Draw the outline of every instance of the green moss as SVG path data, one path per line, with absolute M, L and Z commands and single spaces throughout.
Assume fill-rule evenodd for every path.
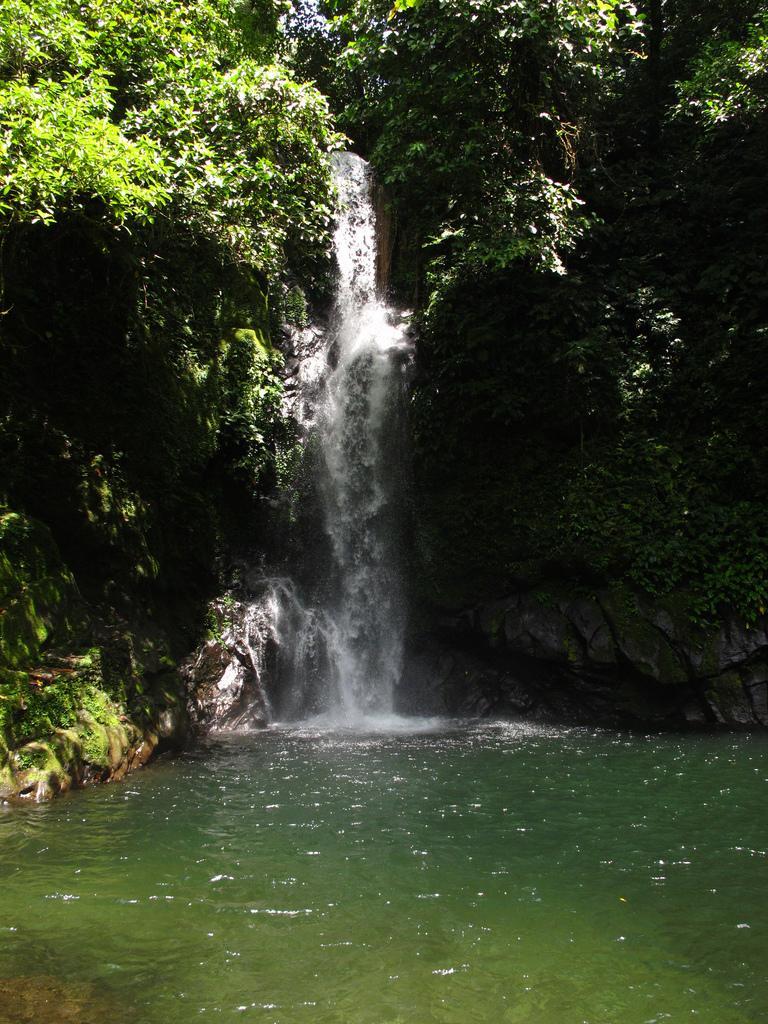
M 256 363 L 267 362 L 275 352 L 268 338 L 263 332 L 250 328 L 232 330 L 232 342 L 249 350 Z
M 17 673 L 0 673 L 0 743 L 6 738 L 12 725 L 14 719 L 21 711 L 23 707 L 22 693 L 26 692 L 27 682 L 27 674 Z
M 25 707 L 23 717 L 14 727 L 15 738 L 44 736 L 59 728 L 66 728 L 76 724 L 80 689 L 77 681 L 67 679 L 59 683 L 39 688 L 30 686 L 24 700 Z
M 505 613 L 502 609 L 491 616 L 490 620 L 487 625 L 487 630 L 488 634 L 493 641 L 498 641 L 502 636 L 505 618 Z
M 564 648 L 568 662 L 574 665 L 581 661 L 581 651 L 578 642 L 572 634 L 566 633 L 563 642 Z
M 6 671 L 0 675 L 0 735 L 8 748 L 17 747 L 30 741 L 38 741 L 57 733 L 76 728 L 84 715 L 102 727 L 113 728 L 119 725 L 120 717 L 129 711 L 126 681 L 117 664 L 113 664 L 102 648 L 93 648 L 79 656 L 66 659 L 66 668 L 60 665 L 44 666 L 36 676 Z
M 46 767 L 52 759 L 52 753 L 50 749 L 46 744 L 40 743 L 32 743 L 16 751 L 14 756 L 17 766 L 22 770 L 27 771 L 33 769 L 42 769 Z
M 662 632 L 648 620 L 636 594 L 623 585 L 616 585 L 601 597 L 602 609 L 615 635 L 618 646 L 639 671 L 663 683 L 674 684 L 683 683 L 688 680 L 688 674 L 684 665 Z
M 73 578 L 63 564 L 49 531 L 43 524 L 3 508 L 0 512 L 0 667 L 15 669 L 29 668 L 38 660 L 45 645 L 55 636 L 60 639 L 71 637 L 79 622 L 79 600 Z
M 0 776 L 0 792 L 27 792 L 33 789 L 37 791 L 37 798 L 50 796 L 81 781 L 86 767 L 99 770 L 99 774 L 115 770 L 121 765 L 132 746 L 139 742 L 142 734 L 134 727 L 127 727 L 117 723 L 106 726 L 96 721 L 88 711 L 82 711 L 77 728 L 58 730 L 44 740 L 35 740 L 24 744 L 11 752 Z
M 295 286 L 288 290 L 284 297 L 282 313 L 285 320 L 288 324 L 298 328 L 305 328 L 309 322 L 309 313 L 307 300 L 304 292 L 299 286 Z
M 702 652 L 702 659 L 701 674 L 705 676 L 712 676 L 716 674 L 719 668 L 719 652 L 718 635 L 717 631 L 713 628 L 706 633 L 700 643 L 700 648 Z
M 14 752 L 12 760 L 18 774 L 18 780 L 26 791 L 32 788 L 45 795 L 50 795 L 69 788 L 72 782 L 72 774 L 78 763 L 75 747 L 55 736 L 46 742 L 36 741 L 28 744 Z
M 672 685 L 686 683 L 689 677 L 686 669 L 677 654 L 661 636 L 658 662 L 659 668 L 659 678 L 660 682 Z
M 90 764 L 105 768 L 110 767 L 110 744 L 108 730 L 94 721 L 81 736 L 83 759 Z
M 745 696 L 741 678 L 737 671 L 729 671 L 712 680 L 707 691 L 707 696 L 711 702 L 715 704 L 726 719 L 731 718 L 731 712 L 744 704 Z
M 128 633 L 112 637 L 108 643 L 82 651 L 79 655 L 48 654 L 32 674 L 6 669 L 0 671 L 0 795 L 24 795 L 43 800 L 91 778 L 107 778 L 126 769 L 126 758 L 158 720 L 159 711 L 179 702 L 182 688 L 177 673 L 162 669 L 162 662 L 171 659 L 166 647 L 153 633 L 137 639 Z M 155 674 L 142 679 L 144 659 L 154 667 L 148 671 Z M 141 662 L 136 656 L 137 647 L 141 652 Z
M 535 601 L 541 606 L 545 608 L 552 609 L 556 607 L 558 594 L 557 596 L 552 586 L 538 587 L 534 594 Z

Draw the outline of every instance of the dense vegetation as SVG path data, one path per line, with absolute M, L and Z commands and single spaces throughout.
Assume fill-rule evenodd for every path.
M 768 207 L 765 197 L 768 7 L 758 2 L 695 4 L 681 0 L 536 3 L 532 0 L 362 0 L 325 7 L 334 18 L 323 30 L 313 18 L 296 19 L 316 45 L 299 47 L 307 72 L 316 70 L 318 52 L 334 53 L 339 73 L 328 86 L 345 105 L 344 128 L 364 143 L 391 192 L 400 225 L 394 287 L 420 310 L 420 375 L 414 399 L 418 542 L 429 598 L 453 606 L 553 576 L 586 587 L 621 579 L 651 594 L 685 591 L 694 618 L 714 621 L 730 606 L 751 622 L 768 604 L 767 466 L 764 451 L 768 371 L 765 268 Z
M 333 140 L 323 97 L 272 63 L 276 44 L 276 12 L 272 5 L 219 0 L 161 3 L 3 0 L 0 22 L 0 225 L 2 232 L 2 445 L 4 500 L 48 522 L 71 565 L 103 587 L 110 578 L 160 578 L 186 561 L 206 563 L 217 526 L 210 490 L 230 486 L 247 499 L 269 486 L 280 430 L 278 356 L 270 344 L 269 330 L 290 273 L 310 287 L 325 274 L 331 197 L 326 153 Z

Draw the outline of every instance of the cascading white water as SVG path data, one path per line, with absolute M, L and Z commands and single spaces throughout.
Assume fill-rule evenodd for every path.
M 322 539 L 306 557 L 316 568 L 299 583 L 284 577 L 259 580 L 263 595 L 256 603 L 273 614 L 271 632 L 278 649 L 276 694 L 280 717 L 291 721 L 320 716 L 327 725 L 357 727 L 388 719 L 394 711 L 395 688 L 401 673 L 404 631 L 404 606 L 399 559 L 402 464 L 399 439 L 405 361 L 409 348 L 403 321 L 376 293 L 376 226 L 372 178 L 367 162 L 349 153 L 334 156 L 334 170 L 339 199 L 335 245 L 339 274 L 331 325 L 320 346 L 316 329 L 305 332 L 307 346 L 299 363 L 291 410 L 303 427 L 305 442 L 318 453 L 309 462 L 315 474 L 322 519 Z
M 402 353 L 407 346 L 402 325 L 394 322 L 396 316 L 377 295 L 376 268 L 376 226 L 370 172 L 367 163 L 352 153 L 338 154 L 334 161 L 340 208 L 335 243 L 339 269 L 334 338 L 335 367 L 328 377 L 320 430 L 324 467 L 322 490 L 326 529 L 331 540 L 336 581 L 327 611 L 333 624 L 329 649 L 332 672 L 329 712 L 345 719 L 392 712 L 394 691 L 402 666 L 404 618 L 397 549 L 398 473 L 400 466 L 396 444 L 397 403 L 402 384 Z

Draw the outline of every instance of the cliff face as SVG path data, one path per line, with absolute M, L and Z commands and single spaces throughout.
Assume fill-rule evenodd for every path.
M 570 594 L 563 588 L 537 588 L 512 594 L 505 599 L 478 605 L 458 615 L 442 617 L 431 632 L 415 639 L 403 689 L 433 706 L 443 704 L 451 713 L 517 715 L 590 724 L 664 726 L 768 726 L 768 619 L 764 615 L 749 627 L 732 615 L 717 628 L 704 629 L 692 626 L 682 601 L 671 599 L 652 601 L 624 587 L 616 586 L 591 593 Z

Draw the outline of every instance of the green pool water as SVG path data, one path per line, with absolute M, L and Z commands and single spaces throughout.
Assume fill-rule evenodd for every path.
M 472 1024 L 644 1024 L 649 1021 L 742 1024 L 768 1021 L 768 740 L 762 736 L 628 736 L 611 732 L 465 725 L 425 733 L 359 736 L 290 731 L 218 739 L 176 761 L 158 764 L 117 785 L 78 792 L 48 806 L 0 810 L 0 1021 L 186 1024 L 196 1021 L 254 1021 L 284 1024 Z

